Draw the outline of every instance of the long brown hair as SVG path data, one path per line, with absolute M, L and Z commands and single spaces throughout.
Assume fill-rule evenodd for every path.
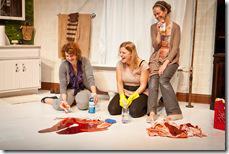
M 132 58 L 131 59 L 131 63 L 133 63 L 133 68 L 137 68 L 138 66 L 138 56 L 135 44 L 133 42 L 127 41 L 125 42 L 124 42 L 120 45 L 119 50 L 123 47 L 130 52 L 131 52 Z
M 77 60 L 81 59 L 82 55 L 81 57 L 81 51 L 78 44 L 74 42 L 68 42 L 70 43 L 66 43 L 62 48 L 61 53 L 61 57 L 64 59 L 66 59 L 65 53 L 76 55 L 77 59 Z

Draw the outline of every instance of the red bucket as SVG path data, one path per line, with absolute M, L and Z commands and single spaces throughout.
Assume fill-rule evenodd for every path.
M 225 100 L 220 98 L 216 98 L 215 100 L 214 109 L 214 128 L 222 130 L 225 130 L 226 117 L 225 112 Z

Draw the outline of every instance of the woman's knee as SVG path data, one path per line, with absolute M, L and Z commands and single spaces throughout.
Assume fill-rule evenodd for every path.
M 137 112 L 139 111 L 134 108 L 130 108 L 129 111 L 129 113 L 131 117 L 135 118 L 139 117 Z
M 129 109 L 129 113 L 133 118 L 137 118 L 145 115 L 147 111 L 147 106 L 148 96 L 144 94 L 141 94 L 140 97 L 132 102 L 133 103 L 130 107 Z
M 119 105 L 119 95 L 118 94 L 114 96 L 110 102 L 108 106 L 108 110 L 111 115 L 116 115 L 121 114 L 121 107 Z
M 158 84 L 156 84 L 153 82 L 149 82 L 148 85 L 148 89 L 151 91 L 157 91 L 159 88 Z
M 110 115 L 118 115 L 122 113 L 119 111 L 117 107 L 109 105 L 108 107 L 108 111 Z
M 89 105 L 87 104 L 89 103 L 77 103 L 76 105 L 79 110 L 87 110 Z
M 170 83 L 170 79 L 166 77 L 161 77 L 159 80 L 160 85 L 163 85 L 161 86 L 166 85 Z
M 146 114 L 147 110 L 147 108 L 141 110 L 134 108 L 130 108 L 129 111 L 130 116 L 134 118 L 138 118 L 144 116 Z
M 158 80 L 153 78 L 151 78 L 148 83 L 148 89 L 151 90 L 158 90 L 159 84 Z
M 88 90 L 83 90 L 79 92 L 75 97 L 76 103 L 76 105 L 80 110 L 84 110 L 88 109 L 89 103 L 88 105 L 90 95 L 90 91 Z

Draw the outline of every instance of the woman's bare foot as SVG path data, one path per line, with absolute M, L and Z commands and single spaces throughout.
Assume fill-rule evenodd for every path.
M 41 102 L 47 104 L 53 104 L 54 100 L 54 99 L 58 99 L 58 97 L 57 96 L 53 96 L 51 97 L 45 97 L 41 99 Z
M 183 115 L 181 114 L 171 114 L 173 115 L 168 115 L 166 118 L 166 120 L 173 120 L 171 121 L 179 120 L 183 118 Z
M 149 123 L 153 122 L 153 121 L 157 120 L 158 116 L 158 114 L 157 116 L 154 112 L 150 112 L 149 116 L 147 116 L 146 122 Z

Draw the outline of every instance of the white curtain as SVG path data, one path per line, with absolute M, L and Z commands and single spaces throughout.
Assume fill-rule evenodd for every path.
M 204 0 L 199 0 L 198 3 L 197 11 L 196 24 L 195 45 L 194 51 L 193 74 L 193 86 L 192 91 L 193 93 L 202 94 L 207 94 L 207 95 L 211 94 L 212 82 L 213 64 L 213 60 L 215 36 L 216 11 L 217 7 L 217 0 L 210 0 L 212 1 Z
M 152 7 L 157 0 L 104 0 L 104 5 L 103 16 L 101 22 L 101 28 L 99 41 L 99 45 L 95 53 L 91 56 L 91 60 L 98 65 L 115 66 L 119 59 L 118 54 L 118 49 L 120 44 L 125 41 L 131 41 L 135 43 L 140 58 L 144 59 L 148 61 L 151 53 L 151 47 L 150 28 L 151 24 L 156 22 L 152 11 Z M 167 0 L 168 3 L 171 4 L 172 12 L 171 16 L 173 21 L 177 22 L 182 28 L 186 7 L 186 0 Z

